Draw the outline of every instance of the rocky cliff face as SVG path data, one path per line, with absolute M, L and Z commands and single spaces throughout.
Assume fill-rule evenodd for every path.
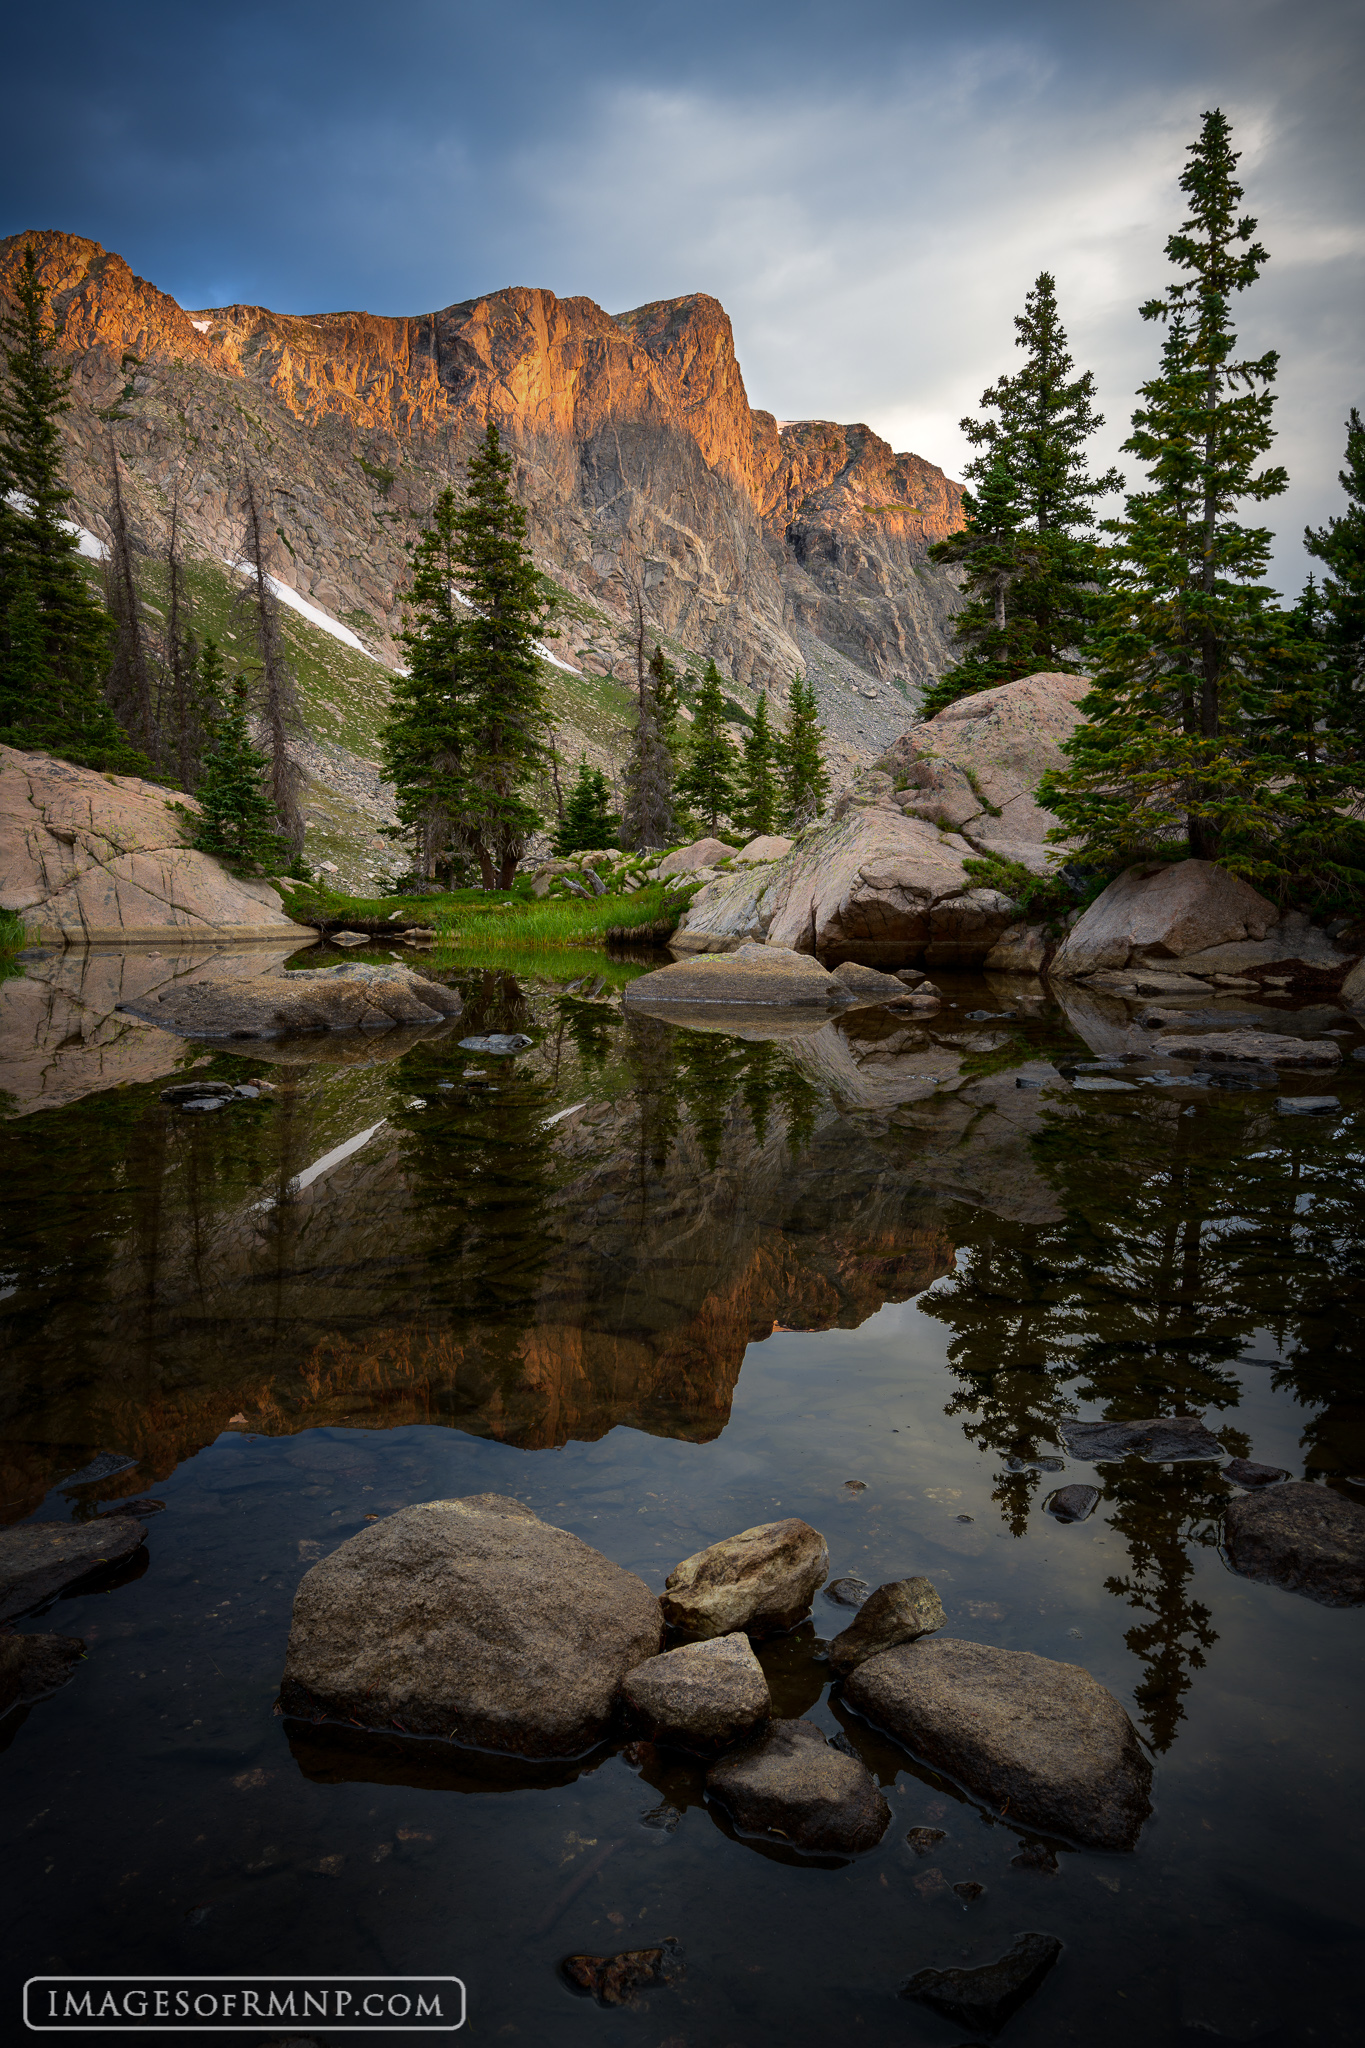
M 192 542 L 220 560 L 235 558 L 240 539 L 240 481 L 249 462 L 267 498 L 280 578 L 357 632 L 382 660 L 394 659 L 408 542 L 438 489 L 459 474 L 472 442 L 491 419 L 515 449 L 537 563 L 569 593 L 555 650 L 574 667 L 625 675 L 623 549 L 639 559 L 654 629 L 681 652 L 710 657 L 744 689 L 784 690 L 798 668 L 816 682 L 836 749 L 851 760 L 877 753 L 904 727 L 908 690 L 941 670 L 955 592 L 947 573 L 926 563 L 927 547 L 956 526 L 961 489 L 919 456 L 896 454 L 864 426 L 781 422 L 749 406 L 726 311 L 701 293 L 611 316 L 589 300 L 518 287 L 409 319 L 340 312 L 307 318 L 244 305 L 188 312 L 93 242 L 51 231 L 0 241 L 0 290 L 9 291 L 26 242 L 35 245 L 63 351 L 74 361 L 76 406 L 64 425 L 80 518 L 102 530 L 111 437 L 129 470 L 138 536 L 150 547 L 161 539 L 173 494 Z

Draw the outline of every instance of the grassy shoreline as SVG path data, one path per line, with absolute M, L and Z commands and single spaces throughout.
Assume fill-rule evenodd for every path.
M 536 899 L 524 891 L 502 892 L 461 891 L 439 896 L 365 898 L 343 895 L 308 884 L 282 891 L 288 913 L 302 923 L 338 928 L 350 921 L 357 926 L 392 923 L 394 933 L 416 922 L 436 931 L 442 952 L 506 947 L 520 951 L 606 948 L 610 934 L 628 935 L 638 930 L 655 940 L 674 928 L 693 892 L 693 887 L 657 882 L 628 895 L 606 894 L 588 899 Z

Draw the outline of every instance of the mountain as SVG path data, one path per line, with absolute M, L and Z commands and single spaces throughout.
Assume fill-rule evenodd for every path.
M 384 800 L 369 765 L 401 620 L 407 546 L 440 487 L 461 477 L 470 447 L 491 419 L 514 450 L 537 565 L 558 587 L 555 706 L 564 755 L 609 760 L 629 719 L 623 547 L 639 560 L 653 634 L 683 660 L 716 659 L 741 718 L 764 687 L 782 701 L 795 670 L 811 678 L 821 702 L 837 771 L 876 755 L 903 729 L 917 689 L 943 668 L 956 587 L 926 549 L 957 526 L 961 487 L 919 456 L 896 453 L 864 425 L 781 421 L 749 406 L 728 316 L 716 300 L 697 293 L 612 316 L 591 301 L 518 286 L 419 316 L 283 315 L 255 306 L 186 310 L 93 241 L 52 230 L 0 240 L 0 290 L 8 296 L 26 244 L 33 243 L 77 401 L 63 425 L 79 520 L 104 532 L 111 439 L 126 467 L 136 542 L 152 556 L 163 544 L 173 495 L 190 545 L 221 580 L 241 549 L 241 475 L 252 467 L 278 544 L 273 574 L 325 622 L 290 621 L 321 675 L 302 678 L 316 746 L 304 759 L 321 792 L 373 819 Z

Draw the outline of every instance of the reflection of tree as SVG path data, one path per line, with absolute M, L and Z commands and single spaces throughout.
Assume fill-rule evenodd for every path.
M 948 1408 L 974 1442 L 1002 1459 L 994 1496 L 1012 1533 L 1022 1535 L 1037 1497 L 1056 1483 L 1051 1475 L 1007 1466 L 1058 1446 L 1060 1420 L 1087 1402 L 1116 1419 L 1232 1409 L 1240 1401 L 1241 1379 L 1229 1369 L 1260 1331 L 1271 1330 L 1292 1362 L 1283 1375 L 1305 1401 L 1361 1397 L 1351 1367 L 1360 1349 L 1360 1296 L 1365 1290 L 1365 1220 L 1358 1197 L 1360 1157 L 1325 1133 L 1242 1098 L 1211 1101 L 1191 1116 L 1169 1101 L 1095 1105 L 1074 1097 L 1064 1110 L 1047 1110 L 1033 1145 L 1036 1160 L 1061 1199 L 1062 1221 L 1034 1229 L 974 1212 L 962 1221 L 958 1271 L 923 1300 L 923 1308 L 952 1327 L 947 1357 L 960 1382 Z M 1115 1530 L 1128 1544 L 1131 1570 L 1108 1586 L 1147 1617 L 1127 1637 L 1147 1672 L 1138 1694 L 1154 1743 L 1168 1744 L 1183 1713 L 1181 1700 L 1213 1639 L 1207 1610 L 1189 1597 L 1192 1545 L 1209 1542 L 1223 1487 L 1208 1468 L 1151 1466 L 1130 1460 L 1103 1470 Z M 1243 1454 L 1250 1447 L 1244 1434 L 1223 1428 L 1224 1443 Z

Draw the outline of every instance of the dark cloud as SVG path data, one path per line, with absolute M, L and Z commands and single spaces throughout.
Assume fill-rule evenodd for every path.
M 291 309 L 422 310 L 516 281 L 592 296 L 614 310 L 688 290 L 710 290 L 730 308 L 752 398 L 783 415 L 858 418 L 953 469 L 964 457 L 956 420 L 1012 356 L 1011 318 L 1038 268 L 1055 270 L 1077 357 L 1097 370 L 1108 418 L 1103 456 L 1109 460 L 1156 345 L 1134 310 L 1165 278 L 1162 242 L 1179 217 L 1175 176 L 1204 106 L 1221 103 L 1236 123 L 1246 185 L 1274 261 L 1243 307 L 1247 346 L 1281 349 L 1281 453 L 1295 485 L 1272 512 L 1282 582 L 1301 581 L 1300 527 L 1333 509 L 1345 409 L 1361 399 L 1360 10 L 1353 0 L 1141 0 L 1119 9 L 1080 4 L 941 6 L 874 0 L 817 5 L 441 4 L 436 0 L 205 9 L 152 3 L 133 15 L 80 1 L 11 22 L 2 229 L 57 225 L 98 238 L 190 307 L 243 299 Z

